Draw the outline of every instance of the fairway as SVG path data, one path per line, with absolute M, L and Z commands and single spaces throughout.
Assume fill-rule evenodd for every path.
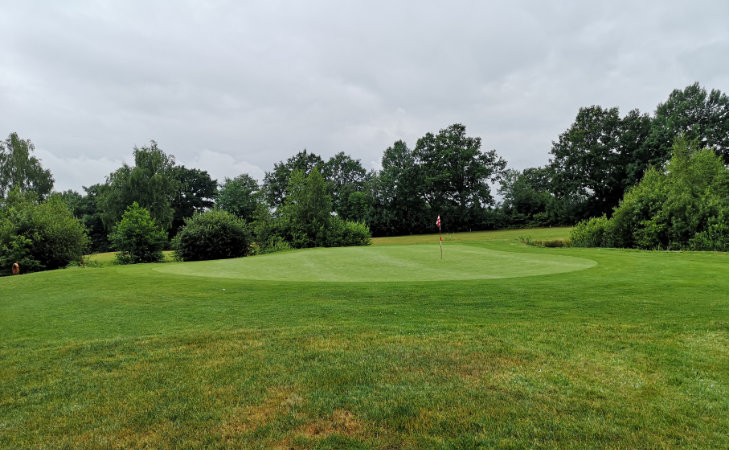
M 317 249 L 288 252 L 228 260 L 208 261 L 179 264 L 168 264 L 155 267 L 156 271 L 172 274 L 255 280 L 330 282 L 375 282 L 461 280 L 523 277 L 576 271 L 592 267 L 597 263 L 590 259 L 552 254 L 523 253 L 494 250 L 474 244 L 453 244 L 445 247 L 443 260 L 440 256 L 438 244 L 401 245 Z
M 293 251 L 221 261 L 110 266 L 113 255 L 93 255 L 86 266 L 0 278 L 0 448 L 709 448 L 728 448 L 728 253 L 676 252 L 578 248 L 543 248 L 523 245 L 521 237 L 543 240 L 566 239 L 569 229 L 551 229 L 445 234 L 443 262 L 439 256 L 438 235 L 374 239 L 373 246 Z

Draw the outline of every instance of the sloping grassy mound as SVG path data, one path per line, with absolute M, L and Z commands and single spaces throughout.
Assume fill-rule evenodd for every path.
M 167 273 L 212 277 L 260 280 L 331 282 L 372 282 L 460 280 L 523 277 L 576 271 L 592 267 L 597 263 L 591 259 L 545 253 L 522 253 L 496 250 L 476 245 L 456 244 L 445 246 L 443 259 L 441 259 L 438 244 L 414 244 L 365 247 L 322 248 L 265 255 L 255 257 L 158 266 L 155 270 Z

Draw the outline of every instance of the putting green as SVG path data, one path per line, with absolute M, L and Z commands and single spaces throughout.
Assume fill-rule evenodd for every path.
M 438 246 L 430 245 L 403 245 L 312 249 L 234 259 L 167 264 L 154 267 L 156 271 L 184 275 L 255 280 L 329 282 L 381 282 L 486 279 L 522 277 L 568 272 L 595 267 L 596 262 L 588 259 L 544 253 L 506 252 L 468 245 L 453 244 L 444 249 L 444 259 L 440 260 Z

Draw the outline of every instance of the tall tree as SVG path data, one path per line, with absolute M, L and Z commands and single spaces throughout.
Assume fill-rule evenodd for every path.
M 520 172 L 516 170 L 506 170 L 500 184 L 499 192 L 503 199 L 502 204 L 502 209 L 507 216 L 510 224 L 515 225 L 533 225 L 540 226 L 560 222 L 550 214 L 553 198 L 548 191 L 550 176 L 549 171 L 544 168 L 529 168 Z
M 97 184 L 90 187 L 83 187 L 86 195 L 83 195 L 71 190 L 67 190 L 60 195 L 74 216 L 86 227 L 90 240 L 90 252 L 104 252 L 108 251 L 109 245 L 107 233 L 101 217 L 101 212 L 97 204 L 100 193 L 107 187 L 101 184 Z
M 125 210 L 135 201 L 142 207 L 148 210 L 150 214 L 163 229 L 170 230 L 172 224 L 175 211 L 172 205 L 178 186 L 174 175 L 175 161 L 174 156 L 165 154 L 157 145 L 156 141 L 151 141 L 149 147 L 134 148 L 135 167 L 131 167 L 125 164 L 116 171 L 109 175 L 106 183 L 108 187 L 105 191 L 100 203 L 103 211 L 102 217 L 106 228 L 110 230 L 120 219 Z
M 552 158 L 549 167 L 552 172 L 551 191 L 560 202 L 571 210 L 572 222 L 591 216 L 610 215 L 612 210 L 619 202 L 625 191 L 639 181 L 648 167 L 664 164 L 665 156 L 657 152 L 648 142 L 652 129 L 652 118 L 634 109 L 622 118 L 617 107 L 603 109 L 599 105 L 580 109 L 573 124 L 553 144 L 551 151 Z
M 293 172 L 288 189 L 289 194 L 286 198 L 281 218 L 284 222 L 292 246 L 296 248 L 318 246 L 323 246 L 326 242 L 330 216 L 332 209 L 331 197 L 327 193 L 327 189 L 325 181 L 316 168 L 307 177 L 300 169 Z
M 670 249 L 713 250 L 728 251 L 728 169 L 713 149 L 698 149 L 698 141 L 691 142 L 681 136 L 675 142 L 670 163 L 660 170 L 650 168 L 639 183 L 628 190 L 610 220 L 603 216 L 580 222 L 571 233 L 571 242 L 577 246 L 635 247 L 650 249 Z
M 224 183 L 220 189 L 216 205 L 221 209 L 235 215 L 240 218 L 246 221 L 252 221 L 259 205 L 261 204 L 262 200 L 257 181 L 247 174 L 242 174 L 232 179 L 226 178 Z
M 645 171 L 651 166 L 661 165 L 662 162 L 650 148 L 647 141 L 651 132 L 652 119 L 649 115 L 640 113 L 638 109 L 634 109 L 621 119 L 618 141 L 619 165 L 624 169 L 623 180 L 613 180 L 616 184 L 621 184 L 624 191 L 640 181 Z
M 487 206 L 494 205 L 494 200 L 490 191 L 490 184 L 499 180 L 506 166 L 506 161 L 497 155 L 495 150 L 481 152 L 481 138 L 466 136 L 466 127 L 460 124 L 454 124 L 436 134 L 428 133 L 417 142 L 414 153 L 423 175 L 425 186 L 425 197 L 432 210 L 448 216 L 453 229 L 467 229 L 477 222 Z
M 50 171 L 41 166 L 40 160 L 30 154 L 36 149 L 29 139 L 24 140 L 19 138 L 17 134 L 13 131 L 5 141 L 0 141 L 0 198 L 4 198 L 11 189 L 17 188 L 22 192 L 33 191 L 42 199 L 48 196 L 53 188 L 54 180 Z
M 674 140 L 681 135 L 692 141 L 697 140 L 702 147 L 712 149 L 728 164 L 729 99 L 727 95 L 718 90 L 712 90 L 708 93 L 699 83 L 695 83 L 682 90 L 676 89 L 670 94 L 667 101 L 658 105 L 656 111 L 648 144 L 652 153 L 654 166 L 669 161 Z
M 324 162 L 320 156 L 313 153 L 308 153 L 306 149 L 289 158 L 286 162 L 275 163 L 273 172 L 266 172 L 262 189 L 265 193 L 266 199 L 272 207 L 280 207 L 285 203 L 285 199 L 288 193 L 289 182 L 293 172 L 299 170 L 306 176 L 314 169 L 321 171 Z
M 329 192 L 332 198 L 333 206 L 334 210 L 337 214 L 345 219 L 355 219 L 358 214 L 362 207 L 365 184 L 367 177 L 367 172 L 362 166 L 359 160 L 354 160 L 343 152 L 339 152 L 328 160 L 322 167 L 322 175 L 326 179 L 329 186 Z
M 617 108 L 604 109 L 598 105 L 580 109 L 575 120 L 569 129 L 560 135 L 558 141 L 553 143 L 550 166 L 554 173 L 552 186 L 555 196 L 563 198 L 576 198 L 584 204 L 585 210 L 582 215 L 593 216 L 609 213 L 623 195 L 626 164 L 626 156 L 620 144 L 622 129 L 622 122 Z
M 215 203 L 215 199 L 218 193 L 217 181 L 212 179 L 207 171 L 196 169 L 189 169 L 182 165 L 173 167 L 171 174 L 174 181 L 174 194 L 171 201 L 171 205 L 174 211 L 171 234 L 175 234 L 180 227 L 184 224 L 184 220 L 191 217 L 196 213 L 202 212 L 212 207 Z
M 417 164 L 415 156 L 404 141 L 399 140 L 385 150 L 381 161 L 382 169 L 372 183 L 370 193 L 372 208 L 369 223 L 374 233 L 387 235 L 420 233 L 428 230 L 427 226 L 431 221 L 423 193 L 425 189 L 422 175 Z
M 79 208 L 74 210 L 77 216 L 87 228 L 91 242 L 91 250 L 97 252 L 106 252 L 109 248 L 108 233 L 104 225 L 102 216 L 103 212 L 100 205 L 108 186 L 104 184 L 95 184 L 89 187 L 83 186 L 85 194 Z

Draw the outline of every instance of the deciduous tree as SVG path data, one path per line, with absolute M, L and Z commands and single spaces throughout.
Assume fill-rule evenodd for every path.
M 325 180 L 315 168 L 307 177 L 301 170 L 294 171 L 289 184 L 288 192 L 281 216 L 292 246 L 296 248 L 322 246 L 326 243 L 328 225 L 332 209 L 331 199 L 327 192 Z
M 232 214 L 246 221 L 252 221 L 259 205 L 263 201 L 261 192 L 255 179 L 247 174 L 242 174 L 232 179 L 226 178 L 219 192 L 216 203 L 219 208 Z
M 117 261 L 122 264 L 131 264 L 145 262 L 154 262 L 161 261 L 163 257 L 162 251 L 167 242 L 167 235 L 151 216 L 148 210 L 140 206 L 137 202 L 133 202 L 125 211 L 109 237 L 112 247 L 118 251 Z
M 381 162 L 382 168 L 372 183 L 370 194 L 372 207 L 369 222 L 375 234 L 408 234 L 425 232 L 431 221 L 428 206 L 425 201 L 424 193 L 425 187 L 422 173 L 419 169 L 415 156 L 404 141 L 399 140 L 385 150 Z
M 0 198 L 4 198 L 11 189 L 16 188 L 23 192 L 33 191 L 42 199 L 48 196 L 53 188 L 54 180 L 50 170 L 42 168 L 40 161 L 31 154 L 36 149 L 29 139 L 24 140 L 19 138 L 17 133 L 12 132 L 5 141 L 0 141 Z
M 295 171 L 301 171 L 306 177 L 314 168 L 321 172 L 324 162 L 320 156 L 313 153 L 308 153 L 306 149 L 289 158 L 286 162 L 276 163 L 272 172 L 266 172 L 262 188 L 264 192 L 266 199 L 271 206 L 277 208 L 283 205 L 288 194 L 289 181 Z
M 718 90 L 712 90 L 708 93 L 699 83 L 694 83 L 681 90 L 676 88 L 669 96 L 667 101 L 658 105 L 655 113 L 648 145 L 652 153 L 652 164 L 657 165 L 669 160 L 674 140 L 681 135 L 690 141 L 697 140 L 701 147 L 713 149 L 723 160 L 727 165 L 728 157 L 729 102 L 727 95 Z
M 207 171 L 196 169 L 189 169 L 182 165 L 172 167 L 171 175 L 174 181 L 174 193 L 171 201 L 171 205 L 174 211 L 172 226 L 172 234 L 176 233 L 179 228 L 184 224 L 184 220 L 213 207 L 218 193 L 217 181 L 212 179 Z
M 175 161 L 173 156 L 165 154 L 157 145 L 156 141 L 151 141 L 149 147 L 134 148 L 135 167 L 131 167 L 125 164 L 107 178 L 106 184 L 108 188 L 104 190 L 100 203 L 103 212 L 102 216 L 105 226 L 109 230 L 118 222 L 128 206 L 135 202 L 149 211 L 151 215 L 163 229 L 167 230 L 171 228 L 175 211 L 172 204 L 177 192 L 177 183 L 174 175 Z
M 362 166 L 359 160 L 355 160 L 343 152 L 339 152 L 328 160 L 322 167 L 322 174 L 328 185 L 328 191 L 332 198 L 333 208 L 338 215 L 345 219 L 355 219 L 350 216 L 362 206 L 362 197 L 357 194 L 352 199 L 356 203 L 350 204 L 351 195 L 357 193 L 363 193 L 367 177 L 367 172 Z
M 418 141 L 413 152 L 423 177 L 425 190 L 424 195 L 431 209 L 450 219 L 451 229 L 467 229 L 478 220 L 485 208 L 494 204 L 490 189 L 490 184 L 499 180 L 506 165 L 506 161 L 497 155 L 495 150 L 481 152 L 481 139 L 477 137 L 467 137 L 465 125 L 455 124 L 434 134 L 428 133 Z

